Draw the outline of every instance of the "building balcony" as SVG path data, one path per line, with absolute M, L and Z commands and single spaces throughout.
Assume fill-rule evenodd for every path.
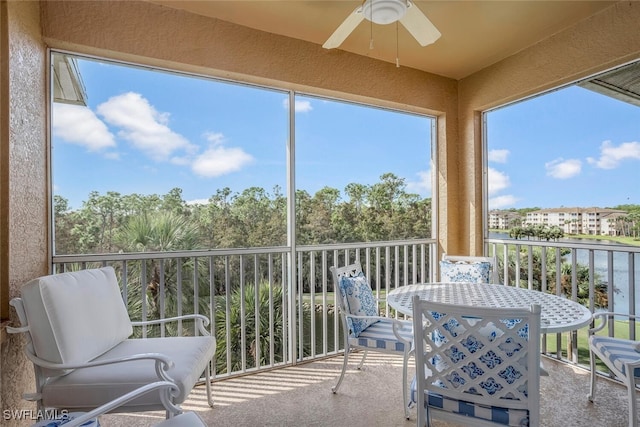
M 401 415 L 397 364 L 382 361 L 361 372 L 350 372 L 339 395 L 329 393 L 341 360 L 339 323 L 334 313 L 328 266 L 359 257 L 378 297 L 397 286 L 437 279 L 436 256 L 442 252 L 478 254 L 485 247 L 502 257 L 501 278 L 507 286 L 529 286 L 584 301 L 594 311 L 598 302 L 610 308 L 637 313 L 638 251 L 634 248 L 571 246 L 550 242 L 484 241 L 483 210 L 487 209 L 485 126 L 480 113 L 604 73 L 638 59 L 640 48 L 640 5 L 636 2 L 437 2 L 464 10 L 432 15 L 445 42 L 426 47 L 431 52 L 442 47 L 441 61 L 414 42 L 418 56 L 430 66 L 423 69 L 408 64 L 408 43 L 391 43 L 387 60 L 378 54 L 385 38 L 370 52 L 368 35 L 360 53 L 353 49 L 328 51 L 320 46 L 355 6 L 343 5 L 336 15 L 321 17 L 316 2 L 290 2 L 292 6 L 278 10 L 295 18 L 269 19 L 261 8 L 268 2 L 172 2 L 149 1 L 55 2 L 0 1 L 0 136 L 1 143 L 0 216 L 0 332 L 2 347 L 0 399 L 4 408 L 20 408 L 22 392 L 33 390 L 33 371 L 21 350 L 22 340 L 4 335 L 4 326 L 16 322 L 8 302 L 29 279 L 56 271 L 113 264 L 119 271 L 124 296 L 138 320 L 199 311 L 212 317 L 214 331 L 228 331 L 235 292 L 242 296 L 253 284 L 266 283 L 266 290 L 281 289 L 279 294 L 268 293 L 266 310 L 240 299 L 242 318 L 238 335 L 222 335 L 219 341 L 221 363 L 215 371 L 216 407 L 208 410 L 196 389 L 186 409 L 200 409 L 211 425 L 409 425 Z M 436 139 L 429 170 L 433 176 L 434 240 L 353 245 L 53 257 L 52 234 L 51 96 L 54 91 L 47 57 L 52 49 L 148 67 L 262 85 L 288 91 L 368 103 L 380 107 L 438 116 L 432 131 Z M 543 379 L 543 422 L 547 425 L 627 425 L 618 421 L 624 401 L 605 391 L 594 405 L 587 404 L 580 332 L 545 337 L 544 356 L 568 372 Z M 490 38 L 476 8 L 496 7 L 495 19 Z M 586 297 L 576 266 L 585 253 L 588 276 Z M 183 9 L 177 3 L 220 8 L 210 16 Z M 150 425 L 156 418 L 135 414 L 121 425 Z M 233 355 L 221 339 L 239 339 L 243 351 Z M 269 343 L 251 353 L 251 332 Z M 250 13 L 224 12 L 251 4 L 256 8 Z M 294 25 L 315 36 L 286 34 Z M 513 38 L 514 21 L 527 34 Z M 144 331 L 142 335 L 175 333 L 164 329 Z M 308 15 L 294 12 L 294 5 L 314 11 Z M 270 21 L 278 31 L 255 28 Z M 270 315 L 274 320 L 264 327 L 257 320 Z M 452 49 L 448 41 L 459 40 L 461 50 Z M 541 250 L 550 262 L 535 262 Z M 189 325 L 179 325 L 178 333 L 189 333 Z M 366 414 L 352 411 L 365 402 Z M 595 292 L 604 281 L 607 285 L 604 294 Z M 568 275 L 561 272 L 566 262 L 572 267 Z M 636 338 L 636 329 L 629 327 L 627 334 Z M 247 22 L 229 21 L 234 14 Z M 602 255 L 605 267 L 596 265 Z M 389 150 L 399 143 L 391 140 Z
M 142 320 L 194 312 L 209 315 L 218 342 L 214 384 L 216 407 L 210 409 L 206 404 L 203 386 L 194 390 L 183 409 L 197 411 L 213 425 L 293 425 L 300 420 L 312 425 L 391 425 L 410 425 L 416 420 L 405 421 L 402 412 L 401 359 L 390 356 L 369 355 L 363 371 L 356 370 L 357 357 L 351 359 L 352 366 L 341 390 L 334 396 L 330 388 L 338 378 L 342 360 L 342 338 L 339 320 L 335 313 L 333 286 L 328 268 L 359 259 L 376 295 L 382 299 L 388 291 L 399 286 L 437 280 L 437 261 L 434 257 L 434 240 L 422 240 L 306 246 L 298 246 L 294 256 L 287 247 L 182 252 L 63 256 L 53 258 L 57 271 L 111 265 L 119 272 L 123 293 L 133 319 Z M 640 301 L 635 292 L 640 266 L 640 247 L 603 244 L 502 239 L 488 239 L 488 253 L 497 255 L 500 280 L 505 286 L 525 287 L 551 293 L 577 301 L 594 311 L 603 310 L 637 314 Z M 543 335 L 542 349 L 545 368 L 550 373 L 541 380 L 542 425 L 626 425 L 625 388 L 602 372 L 594 405 L 587 401 L 589 373 L 588 368 L 587 327 L 578 331 Z M 164 414 L 108 415 L 109 425 L 149 425 Z M 636 325 L 629 324 L 623 328 L 609 331 L 610 335 L 637 337 Z M 146 330 L 141 336 L 179 333 L 167 330 Z M 380 309 L 388 316 L 402 317 L 383 304 Z M 232 341 L 241 342 L 239 353 L 225 344 Z M 182 325 L 178 331 L 189 334 L 189 325 Z M 352 408 L 366 402 L 360 414 Z

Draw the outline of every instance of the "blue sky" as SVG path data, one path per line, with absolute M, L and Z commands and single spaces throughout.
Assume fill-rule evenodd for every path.
M 252 186 L 262 187 L 271 195 L 276 185 L 285 193 L 288 128 L 288 94 L 284 92 L 80 59 L 79 68 L 88 93 L 88 107 L 55 103 L 53 107 L 53 192 L 68 199 L 72 208 L 79 208 L 91 191 L 164 195 L 174 187 L 182 188 L 185 201 L 204 201 L 226 186 L 236 193 Z M 580 206 L 612 206 L 624 203 L 640 204 L 638 185 L 640 157 L 640 108 L 579 88 L 572 87 L 489 113 L 489 174 L 490 208 Z M 383 173 L 391 172 L 406 180 L 407 191 L 431 198 L 430 161 L 432 119 L 424 117 L 300 95 L 296 99 L 296 186 L 313 194 L 326 185 L 343 191 L 347 183 L 375 184 Z
M 640 204 L 640 113 L 640 108 L 577 86 L 572 86 L 493 111 L 488 114 L 489 190 L 489 208 L 558 207 L 611 207 L 623 204 Z
M 243 85 L 218 82 L 213 80 L 82 60 L 77 63 L 88 94 L 88 107 L 56 103 L 53 107 L 53 181 L 55 193 L 68 199 L 72 208 L 79 208 L 91 191 L 164 195 L 175 187 L 183 188 L 183 198 L 189 202 L 205 201 L 225 186 L 238 193 L 255 185 L 272 194 L 276 185 L 286 193 L 286 164 L 288 131 L 288 93 Z M 342 191 L 348 183 L 376 184 L 382 174 L 390 172 L 405 179 L 408 191 L 427 197 L 431 196 L 430 179 L 431 118 L 299 95 L 296 99 L 296 185 L 312 194 L 326 185 Z

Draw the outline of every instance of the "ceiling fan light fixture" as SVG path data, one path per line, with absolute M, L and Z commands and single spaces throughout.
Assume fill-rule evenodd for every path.
M 407 2 L 404 0 L 366 0 L 362 7 L 362 13 L 365 18 L 377 24 L 385 25 L 395 22 L 403 18 L 407 10 Z

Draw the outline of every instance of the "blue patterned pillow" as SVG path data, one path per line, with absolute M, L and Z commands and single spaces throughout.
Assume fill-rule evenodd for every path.
M 361 316 L 378 316 L 377 304 L 366 278 L 362 272 L 354 277 L 349 277 L 345 276 L 340 279 L 339 284 L 340 292 L 344 300 L 346 308 L 349 314 Z M 372 324 L 378 321 L 374 319 L 358 319 L 346 318 L 351 335 L 358 337 L 362 331 Z
M 490 275 L 491 263 L 487 262 L 475 262 L 471 263 L 465 262 L 454 262 L 446 260 L 442 260 L 440 263 L 440 272 L 441 282 L 460 282 L 483 283 L 490 283 Z

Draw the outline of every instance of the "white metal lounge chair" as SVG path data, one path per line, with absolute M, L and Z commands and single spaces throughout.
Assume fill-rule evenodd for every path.
M 100 268 L 45 276 L 32 280 L 21 288 L 21 298 L 15 298 L 10 302 L 17 312 L 22 327 L 7 329 L 13 333 L 25 333 L 27 337 L 25 352 L 34 365 L 37 392 L 24 395 L 25 399 L 37 402 L 38 410 L 53 408 L 84 412 L 91 410 L 150 383 L 166 381 L 176 385 L 170 389 L 165 387 L 142 395 L 113 409 L 128 412 L 166 409 L 166 403 L 181 404 L 204 372 L 209 402 L 212 406 L 209 364 L 215 353 L 216 341 L 205 328 L 209 321 L 205 316 L 191 315 L 151 322 L 131 322 L 121 295 L 115 272 L 112 267 Z M 166 322 L 179 319 L 192 319 L 197 326 L 193 336 L 130 339 L 134 327 Z

